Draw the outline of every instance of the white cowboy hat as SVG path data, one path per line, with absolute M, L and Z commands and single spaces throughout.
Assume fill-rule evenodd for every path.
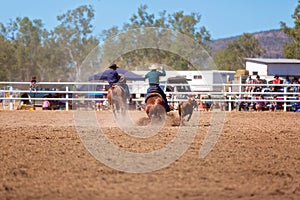
M 151 70 L 156 70 L 157 68 L 157 66 L 153 64 L 154 65 L 152 65 L 148 68 Z

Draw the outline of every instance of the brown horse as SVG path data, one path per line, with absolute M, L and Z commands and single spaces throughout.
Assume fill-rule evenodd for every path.
M 152 92 L 150 93 L 149 93 L 145 101 L 146 104 L 145 109 L 146 112 L 148 116 L 151 121 L 151 123 L 160 122 L 164 122 L 165 117 L 166 113 L 162 96 L 157 92 Z
M 110 88 L 109 88 L 107 96 L 109 104 L 110 105 L 112 110 L 115 117 L 117 117 L 117 113 L 121 113 L 124 116 L 126 113 L 127 108 L 126 97 L 124 89 L 120 86 L 118 85 L 114 85 Z
M 178 110 L 181 121 L 181 124 L 184 125 L 184 117 L 187 116 L 188 116 L 187 121 L 189 121 L 193 113 L 194 102 L 193 101 L 189 96 L 188 99 L 189 100 L 180 103 L 178 107 Z

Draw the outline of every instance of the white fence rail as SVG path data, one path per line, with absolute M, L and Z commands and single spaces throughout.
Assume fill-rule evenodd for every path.
M 86 101 L 92 103 L 100 99 L 93 97 L 88 97 L 88 94 L 102 94 L 105 96 L 100 100 L 107 100 L 105 97 L 108 91 L 98 91 L 94 90 L 80 91 L 76 89 L 78 86 L 87 85 L 101 85 L 104 87 L 108 83 L 92 82 L 41 82 L 37 83 L 37 88 L 47 88 L 51 87 L 64 88 L 57 90 L 52 90 L 32 91 L 25 88 L 29 88 L 29 82 L 0 82 L 0 102 L 2 102 L 3 109 L 15 110 L 18 101 L 28 100 L 33 101 L 52 100 L 64 102 L 65 106 L 65 110 L 69 110 L 71 101 L 72 102 Z M 286 111 L 294 104 L 299 104 L 300 90 L 300 84 L 262 84 L 258 85 L 267 88 L 265 87 L 279 86 L 283 88 L 283 91 L 277 92 L 246 92 L 242 89 L 246 88 L 246 84 L 211 84 L 203 85 L 202 83 L 201 87 L 214 86 L 220 86 L 224 89 L 220 91 L 204 91 L 182 92 L 165 92 L 174 97 L 178 95 L 183 95 L 187 96 L 190 95 L 200 97 L 197 101 L 202 101 L 201 96 L 209 96 L 210 98 L 204 100 L 216 103 L 226 103 L 228 106 L 228 110 L 232 111 L 233 105 L 239 102 L 256 102 L 261 101 L 253 97 L 260 95 L 267 96 L 263 101 L 265 102 L 279 102 L 283 103 L 283 110 Z M 52 94 L 61 95 L 61 97 L 32 97 L 26 98 L 20 96 L 25 93 L 37 95 L 42 94 Z M 142 98 L 132 98 L 131 102 L 143 102 L 145 98 L 141 97 Z M 176 102 L 185 101 L 186 99 L 173 99 L 167 99 L 171 102 Z M 237 98 L 237 96 L 241 96 L 243 95 L 248 95 L 248 97 L 252 97 L 247 99 Z M 139 83 L 138 87 L 147 87 L 146 83 L 143 84 Z M 285 89 L 294 87 L 298 90 L 290 91 Z M 128 83 L 129 86 L 136 86 L 136 83 Z M 258 86 L 257 84 L 247 84 L 247 86 Z M 138 96 L 144 96 L 146 92 L 142 94 L 134 94 Z M 238 91 L 232 91 L 232 88 L 238 88 Z M 177 85 L 182 86 L 182 84 L 172 84 L 173 86 Z M 277 99 L 271 98 L 276 94 Z

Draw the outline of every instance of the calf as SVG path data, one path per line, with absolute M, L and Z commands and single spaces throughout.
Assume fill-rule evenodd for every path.
M 188 98 L 188 100 L 184 102 L 181 102 L 178 107 L 179 117 L 180 115 L 181 124 L 184 125 L 184 117 L 188 115 L 189 115 L 187 119 L 187 121 L 189 121 L 192 115 L 194 107 L 193 100 L 190 98 Z

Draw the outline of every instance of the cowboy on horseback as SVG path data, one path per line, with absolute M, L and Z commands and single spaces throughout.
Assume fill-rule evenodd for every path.
M 145 75 L 146 80 L 147 78 L 149 82 L 149 89 L 148 87 L 146 96 L 148 97 L 149 93 L 154 90 L 157 91 L 162 96 L 164 103 L 166 111 L 166 112 L 170 112 L 171 109 L 170 108 L 168 104 L 168 102 L 166 96 L 164 92 L 159 86 L 159 77 L 162 76 L 166 76 L 166 73 L 163 66 L 161 67 L 161 71 L 157 71 L 157 69 L 156 65 L 152 65 L 149 69 L 151 70 Z
M 119 81 L 120 77 L 117 71 L 116 71 L 118 67 L 116 64 L 111 64 L 113 65 L 109 66 L 109 70 L 107 72 L 107 76 L 105 77 L 107 80 L 109 84 L 109 88 L 110 88 L 114 85 Z
M 126 96 L 126 98 L 129 98 L 130 96 L 130 94 L 128 86 L 126 83 L 126 80 L 124 75 L 122 74 L 118 74 L 118 72 L 116 71 L 118 67 L 116 64 L 112 64 L 109 68 L 111 68 L 108 71 L 107 76 L 106 78 L 109 84 L 109 88 L 113 87 L 114 85 L 118 85 L 122 87 L 125 92 Z

